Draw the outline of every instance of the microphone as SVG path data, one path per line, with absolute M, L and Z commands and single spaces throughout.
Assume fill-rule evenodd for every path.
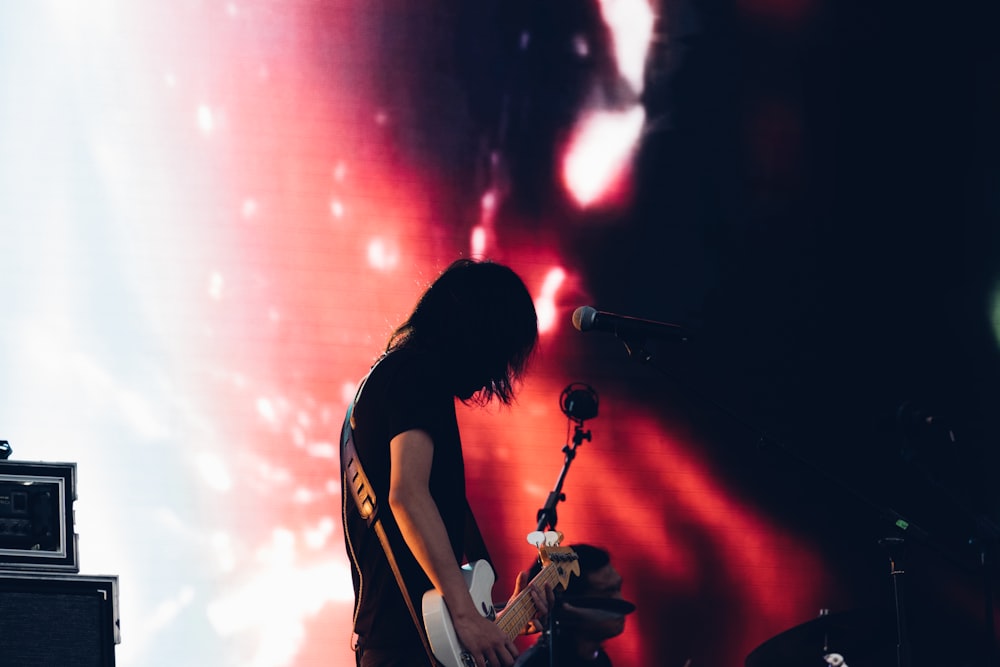
M 572 319 L 574 327 L 581 332 L 596 331 L 610 332 L 619 337 L 631 334 L 638 335 L 645 338 L 651 338 L 684 342 L 688 340 L 688 335 L 680 325 L 659 322 L 600 311 L 590 306 L 582 306 L 574 311 Z

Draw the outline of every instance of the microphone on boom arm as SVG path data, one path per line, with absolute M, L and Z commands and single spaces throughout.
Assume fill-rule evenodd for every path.
M 611 333 L 621 338 L 631 335 L 640 337 L 681 342 L 686 342 L 689 338 L 687 331 L 679 325 L 648 320 L 600 311 L 590 306 L 582 306 L 574 311 L 572 319 L 574 327 L 581 332 L 600 331 Z

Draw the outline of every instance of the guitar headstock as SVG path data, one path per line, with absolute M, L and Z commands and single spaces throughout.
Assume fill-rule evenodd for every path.
M 535 531 L 527 535 L 527 541 L 538 549 L 540 562 L 544 571 L 556 577 L 558 581 L 553 583 L 565 588 L 571 575 L 579 575 L 580 571 L 577 554 L 569 547 L 558 547 L 563 538 L 563 533 L 556 531 Z
M 539 555 L 544 570 L 554 572 L 560 587 L 565 588 L 568 584 L 571 575 L 580 576 L 580 567 L 577 554 L 571 547 L 539 547 Z

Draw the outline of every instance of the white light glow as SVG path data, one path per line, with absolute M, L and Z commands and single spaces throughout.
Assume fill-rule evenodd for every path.
M 210 297 L 214 300 L 218 300 L 222 298 L 224 284 L 224 280 L 222 276 L 219 272 L 212 272 L 209 277 L 209 281 L 208 292 Z
M 227 492 L 231 490 L 233 486 L 233 480 L 228 468 L 228 465 L 224 459 L 214 452 L 202 452 L 195 457 L 196 465 L 201 476 L 209 488 L 221 492 Z
M 257 411 L 263 420 L 272 425 L 276 424 L 277 420 L 277 411 L 272 401 L 264 397 L 258 398 L 256 403 Z
M 215 117 L 210 107 L 206 105 L 199 105 L 197 109 L 196 118 L 198 128 L 206 135 L 210 135 L 213 131 L 215 127 Z
M 619 112 L 598 111 L 587 114 L 581 121 L 563 160 L 563 179 L 566 187 L 580 207 L 587 207 L 598 202 L 621 177 L 630 162 L 643 126 L 645 114 L 641 107 L 636 106 L 627 111 Z
M 539 331 L 543 333 L 551 331 L 555 326 L 557 314 L 556 299 L 559 289 L 565 281 L 566 273 L 561 267 L 554 267 L 548 271 L 542 285 L 540 293 L 535 302 Z
M 380 271 L 388 271 L 394 268 L 399 264 L 400 254 L 398 247 L 393 243 L 381 238 L 376 238 L 371 240 L 368 246 L 367 256 L 368 262 L 371 267 Z
M 652 41 L 655 21 L 655 14 L 647 0 L 601 0 L 600 4 L 603 18 L 612 33 L 616 60 L 620 74 L 627 80 L 635 93 L 642 92 L 645 68 L 650 45 Z
M 486 242 L 487 236 L 485 228 L 480 225 L 473 228 L 470 241 L 471 250 L 470 251 L 473 258 L 480 258 L 484 257 L 486 249 Z
M 315 551 L 323 549 L 326 545 L 329 539 L 334 533 L 335 522 L 329 516 L 320 518 L 315 528 L 304 530 L 304 541 L 307 547 Z
M 258 205 L 255 199 L 251 198 L 244 199 L 241 209 L 241 213 L 244 218 L 247 219 L 254 217 L 258 210 Z
M 337 447 L 331 443 L 325 442 L 320 442 L 318 443 L 312 443 L 307 446 L 307 451 L 310 456 L 315 458 L 332 459 L 337 455 Z

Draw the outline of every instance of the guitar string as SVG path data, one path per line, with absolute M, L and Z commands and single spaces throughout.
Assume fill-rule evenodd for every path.
M 530 595 L 530 590 L 525 590 L 508 606 L 509 610 L 499 617 L 497 624 L 510 640 L 519 633 L 521 628 L 534 616 L 537 610 Z M 542 579 L 541 583 L 558 583 L 558 566 L 554 563 L 550 563 L 531 583 L 532 585 Z

